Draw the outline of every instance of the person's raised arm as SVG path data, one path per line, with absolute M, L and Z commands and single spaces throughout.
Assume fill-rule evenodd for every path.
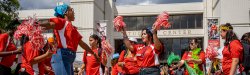
M 123 40 L 126 47 L 127 48 L 132 52 L 134 52 L 134 48 L 132 44 L 130 42 L 126 33 L 126 29 L 124 27 L 121 32 L 123 35 Z
M 161 50 L 162 45 L 157 35 L 157 32 L 156 28 L 153 27 L 152 30 L 153 28 L 153 33 L 152 31 L 153 35 L 153 39 L 154 45 L 156 50 Z
M 53 22 L 48 21 L 50 20 L 47 20 L 43 21 L 39 21 L 40 26 L 45 27 L 46 30 L 50 29 L 54 29 L 55 27 L 55 23 Z

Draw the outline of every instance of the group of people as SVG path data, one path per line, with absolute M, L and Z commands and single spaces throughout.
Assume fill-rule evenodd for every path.
M 129 38 L 126 33 L 126 28 L 122 28 L 121 33 L 123 36 L 123 41 L 126 48 L 119 54 L 113 54 L 111 62 L 111 73 L 108 73 L 109 67 L 108 69 L 107 62 L 108 62 L 106 53 L 101 46 L 101 39 L 98 35 L 94 34 L 89 37 L 89 47 L 85 42 L 81 41 L 82 37 L 75 27 L 72 25 L 71 21 L 75 21 L 73 8 L 65 4 L 61 4 L 55 8 L 55 18 L 52 18 L 47 21 L 38 23 L 46 29 L 54 29 L 54 37 L 50 37 L 47 41 L 46 45 L 40 50 L 35 50 L 31 47 L 30 38 L 25 35 L 22 36 L 21 43 L 21 47 L 17 48 L 13 41 L 13 33 L 15 29 L 8 33 L 0 32 L 0 75 L 11 75 L 11 67 L 15 61 L 17 54 L 21 55 L 22 60 L 15 74 L 16 75 L 74 75 L 73 67 L 73 63 L 75 59 L 77 47 L 78 45 L 85 50 L 83 54 L 83 63 L 78 74 L 79 75 L 143 75 L 174 75 L 178 74 L 173 70 L 180 70 L 183 65 L 188 65 L 188 69 L 184 69 L 184 72 L 180 75 L 190 75 L 194 74 L 201 75 L 205 75 L 205 71 L 204 67 L 205 61 L 205 53 L 201 47 L 201 40 L 194 38 L 189 41 L 189 45 L 190 49 L 183 54 L 181 59 L 168 65 L 168 68 L 160 69 L 159 55 L 163 52 L 164 46 L 157 36 L 157 29 L 153 27 L 151 28 L 146 28 L 142 29 L 141 34 L 142 44 L 138 44 L 136 38 Z M 224 74 L 225 75 L 229 75 L 242 74 L 244 71 L 249 74 L 249 67 L 243 67 L 244 65 L 240 63 L 244 60 L 243 51 L 246 51 L 245 45 L 250 45 L 250 33 L 246 33 L 242 39 L 238 40 L 237 36 L 233 31 L 233 27 L 228 23 L 220 26 L 221 37 L 225 40 L 224 47 L 222 52 L 223 58 L 221 61 L 222 65 L 222 69 L 218 75 Z

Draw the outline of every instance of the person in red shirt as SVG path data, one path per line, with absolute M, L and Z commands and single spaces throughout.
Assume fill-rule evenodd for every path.
M 126 33 L 126 29 L 122 29 L 121 33 L 122 31 L 124 41 L 126 48 L 128 48 L 131 52 L 136 53 L 137 64 L 140 68 L 140 70 L 139 75 L 160 75 L 160 71 L 159 64 L 160 66 L 159 59 L 159 55 L 161 52 L 162 45 L 157 36 L 157 29 L 153 27 L 152 29 L 148 28 L 146 28 L 142 29 L 141 36 L 141 38 L 144 44 L 140 44 L 132 45 L 130 42 Z
M 0 33 L 0 75 L 10 75 L 11 73 L 11 68 L 9 68 L 13 65 L 13 61 L 14 62 L 16 58 L 16 54 L 20 54 L 21 52 L 21 48 L 17 49 L 15 45 L 13 43 L 12 38 L 11 36 L 13 35 L 13 31 L 6 33 Z
M 190 46 L 191 51 L 187 51 L 183 54 L 182 59 L 177 66 L 180 68 L 184 63 L 185 61 L 188 65 L 189 66 L 195 70 L 198 75 L 202 75 L 204 74 L 203 70 L 203 66 L 205 63 L 205 52 L 201 50 L 201 48 L 199 47 L 201 47 L 200 43 L 201 43 L 199 39 L 195 38 L 191 39 L 189 43 L 189 48 Z M 184 75 L 189 75 L 189 74 L 188 70 L 185 70 Z
M 130 50 L 126 49 L 128 50 L 123 50 L 120 55 L 118 62 L 119 67 L 123 68 L 122 69 L 122 73 L 121 71 L 122 74 L 131 75 L 137 75 L 139 72 L 139 67 L 137 65 L 137 61 L 135 55 L 135 53 L 132 53 Z M 129 38 L 130 41 L 133 46 L 137 41 L 137 39 L 133 38 Z
M 23 46 L 22 62 L 20 71 L 19 75 L 44 75 L 45 72 L 43 71 L 45 70 L 44 66 L 44 62 L 41 61 L 43 61 L 47 58 L 52 56 L 53 53 L 52 50 L 43 50 L 47 52 L 43 53 L 42 54 L 41 50 L 34 50 L 34 48 L 32 48 L 31 43 L 29 40 L 29 38 L 24 35 L 23 37 L 25 38 L 21 39 L 22 43 L 21 45 Z
M 83 38 L 77 30 L 76 27 L 72 25 L 72 21 L 75 19 L 74 14 L 73 8 L 66 4 L 60 4 L 53 10 L 55 10 L 55 14 L 56 18 L 50 18 L 50 20 L 48 21 L 40 21 L 39 24 L 47 29 L 54 29 L 54 33 L 56 37 L 58 45 L 58 49 L 56 53 L 52 57 L 51 64 L 52 62 L 52 67 L 56 75 L 63 75 L 67 74 L 68 75 L 72 75 L 74 74 L 73 67 L 73 63 L 75 59 L 76 55 L 76 51 L 79 44 L 84 50 L 85 50 L 94 55 L 96 59 L 98 59 L 100 58 L 96 55 L 94 53 L 91 49 L 86 43 L 81 40 Z M 61 62 L 62 61 L 64 62 Z
M 222 52 L 223 57 L 222 62 L 222 68 L 224 75 L 233 75 L 241 73 L 244 69 L 242 66 L 243 65 L 238 63 L 243 60 L 243 47 L 241 43 L 238 39 L 236 35 L 233 31 L 233 28 L 230 23 L 227 23 L 222 25 L 221 24 L 220 29 L 222 39 L 224 39 L 225 40 L 224 44 L 224 48 Z
M 84 52 L 83 61 L 85 63 L 83 63 L 81 68 L 78 74 L 78 75 L 82 75 L 82 74 L 85 69 L 85 74 L 88 75 L 103 75 L 105 70 L 104 69 L 106 65 L 107 61 L 106 54 L 104 50 L 102 50 L 101 45 L 102 47 L 101 42 L 101 38 L 97 35 L 94 34 L 90 36 L 89 39 L 89 43 L 91 47 L 91 48 L 95 54 L 100 56 L 101 57 L 100 61 L 95 59 L 96 58 L 92 55 L 94 54 L 89 53 L 86 51 Z
M 120 55 L 118 54 L 120 53 L 117 53 L 113 54 L 113 56 L 111 62 L 112 67 L 111 71 L 111 75 L 119 75 L 121 73 L 121 69 L 118 65 L 118 59 Z

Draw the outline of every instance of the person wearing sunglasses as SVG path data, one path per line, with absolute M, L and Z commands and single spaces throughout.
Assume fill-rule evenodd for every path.
M 199 39 L 195 38 L 194 38 L 190 40 L 189 45 L 190 51 L 187 51 L 183 54 L 182 59 L 177 65 L 179 69 L 185 62 L 189 65 L 187 66 L 189 66 L 195 70 L 196 74 L 200 75 L 204 75 L 203 73 L 203 69 L 202 65 L 205 64 L 205 53 L 201 48 L 201 43 L 200 45 L 201 41 Z M 186 69 L 184 73 L 184 75 L 190 75 L 189 71 Z M 175 68 L 177 68 L 176 66 Z

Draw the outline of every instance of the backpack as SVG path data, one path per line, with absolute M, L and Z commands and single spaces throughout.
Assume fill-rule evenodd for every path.
M 250 61 L 249 59 L 250 57 L 250 45 L 245 43 L 242 43 L 243 49 L 243 61 L 241 62 L 244 68 L 250 68 L 250 63 L 249 65 Z

